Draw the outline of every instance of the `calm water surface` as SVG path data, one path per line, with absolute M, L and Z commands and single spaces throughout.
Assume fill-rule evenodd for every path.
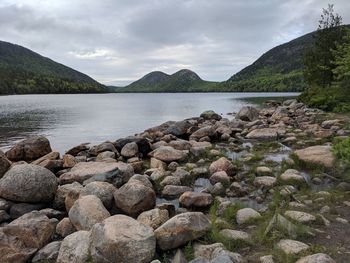
M 178 120 L 199 115 L 203 111 L 211 109 L 225 116 L 230 112 L 237 112 L 243 105 L 255 105 L 252 101 L 245 99 L 255 97 L 285 97 L 298 95 L 294 93 L 174 93 L 163 93 L 159 94 L 87 94 L 65 95 L 28 95 L 0 96 L 0 148 L 5 150 L 18 141 L 32 135 L 44 135 L 50 140 L 52 148 L 63 153 L 71 147 L 84 142 L 95 144 L 108 140 L 114 140 L 141 132 L 146 129 L 160 124 L 169 120 Z

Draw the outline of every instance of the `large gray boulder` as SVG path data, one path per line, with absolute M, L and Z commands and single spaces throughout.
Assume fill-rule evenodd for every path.
M 259 117 L 259 112 L 253 107 L 249 106 L 245 106 L 240 109 L 240 111 L 236 114 L 235 118 L 241 120 L 250 122 L 258 119 Z
M 208 231 L 210 227 L 210 221 L 203 213 L 199 212 L 187 212 L 175 216 L 166 222 L 155 230 L 155 235 L 157 239 L 157 243 L 162 250 L 167 250 L 176 248 L 181 246 L 204 235 Z
M 170 146 L 162 146 L 149 153 L 149 156 L 153 157 L 159 160 L 170 163 L 170 162 L 175 161 L 180 161 L 186 159 L 188 155 L 188 151 L 185 151 L 177 150 Z
M 116 189 L 112 184 L 105 182 L 92 182 L 88 184 L 81 190 L 81 195 L 94 195 L 98 197 L 103 203 L 104 206 L 108 209 L 112 208 L 113 201 L 114 199 L 113 194 Z
M 0 196 L 8 200 L 20 202 L 27 202 L 31 203 L 38 202 L 48 202 L 52 201 L 55 195 L 58 185 L 57 178 L 52 172 L 47 169 L 40 166 L 28 164 L 14 165 L 0 180 Z
M 55 221 L 49 219 L 48 217 L 37 211 L 33 211 L 24 215 L 5 226 L 0 228 L 0 262 L 14 262 L 18 263 L 25 262 L 39 249 L 45 246 L 52 238 L 55 232 Z
M 71 183 L 75 181 L 81 183 L 85 182 L 86 184 L 92 181 L 104 181 L 109 182 L 116 186 L 118 186 L 128 181 L 131 176 L 133 175 L 134 171 L 131 165 L 120 162 L 80 162 L 75 165 L 70 171 L 61 175 L 59 179 L 61 184 Z
M 143 183 L 137 180 L 132 180 L 114 192 L 115 205 L 125 213 L 129 215 L 134 217 L 138 216 L 141 212 L 149 210 L 155 207 L 156 199 L 156 195 L 153 189 L 144 185 Z
M 9 160 L 14 161 L 32 161 L 37 159 L 51 152 L 52 151 L 49 140 L 48 139 L 42 136 L 36 136 L 22 141 L 14 145 L 11 149 L 6 152 L 6 156 Z
M 91 232 L 92 243 L 91 248 L 91 255 L 94 262 L 107 262 L 130 263 L 130 262 L 137 263 L 147 263 L 152 260 L 155 252 L 156 244 L 156 240 L 152 228 L 141 224 L 132 218 L 124 215 L 116 215 L 106 219 L 101 223 L 94 225 Z
M 69 211 L 69 218 L 71 222 L 77 230 L 90 230 L 94 224 L 101 222 L 106 218 L 110 216 L 110 214 L 107 210 L 103 205 L 101 200 L 97 197 L 93 195 L 81 196 L 78 200 L 77 200 Z
M 77 231 L 65 237 L 61 244 L 57 260 L 57 263 L 84 263 L 88 262 L 90 254 L 90 243 L 91 245 L 90 232 L 88 231 Z

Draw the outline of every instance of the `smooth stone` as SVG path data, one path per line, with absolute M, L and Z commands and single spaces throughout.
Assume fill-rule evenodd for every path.
M 282 239 L 276 244 L 277 248 L 281 249 L 284 253 L 289 254 L 295 255 L 305 251 L 309 249 L 309 246 L 299 241 L 286 239 Z
M 335 160 L 335 158 L 332 152 L 332 147 L 330 146 L 325 146 L 320 145 L 316 146 L 312 146 L 304 149 L 298 150 L 294 152 L 299 159 L 304 162 L 316 165 L 320 165 L 325 167 L 328 168 L 332 168 Z
M 244 224 L 252 220 L 253 220 L 257 219 L 261 217 L 260 213 L 251 208 L 244 208 L 238 210 L 236 216 L 236 220 L 238 224 Z
M 193 192 L 189 191 L 184 193 L 179 197 L 179 202 L 182 206 L 187 207 L 191 207 L 202 208 L 207 207 L 211 205 L 213 201 L 211 194 L 198 192 Z
M 299 211 L 297 211 L 289 210 L 285 212 L 285 216 L 289 217 L 289 218 L 301 223 L 308 223 L 312 222 L 316 220 L 316 217 L 308 213 Z

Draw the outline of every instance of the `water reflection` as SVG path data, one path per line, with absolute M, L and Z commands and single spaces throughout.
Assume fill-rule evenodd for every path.
M 6 149 L 17 141 L 32 135 L 40 134 L 48 137 L 54 149 L 63 152 L 69 148 L 83 142 L 99 143 L 107 140 L 111 140 L 141 132 L 145 129 L 159 124 L 169 120 L 179 120 L 197 115 L 206 110 L 211 109 L 226 116 L 230 112 L 235 112 L 245 105 L 253 105 L 254 103 L 243 99 L 248 97 L 295 96 L 294 93 L 188 93 L 178 93 L 176 94 L 99 94 L 47 95 L 34 95 L 0 96 L 0 148 Z

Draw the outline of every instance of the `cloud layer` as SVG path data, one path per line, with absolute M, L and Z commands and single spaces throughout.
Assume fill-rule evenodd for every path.
M 0 0 L 0 39 L 22 45 L 91 76 L 102 83 L 110 85 L 125 85 L 139 78 L 150 71 L 160 70 L 170 74 L 185 67 L 194 70 L 204 79 L 221 81 L 227 79 L 233 74 L 251 63 L 269 49 L 315 29 L 322 9 L 327 6 L 328 1 L 320 0 L 263 0 L 177 0 L 133 0 L 127 1 L 115 0 Z M 350 23 L 350 0 L 337 0 L 334 9 L 344 17 L 344 23 Z

